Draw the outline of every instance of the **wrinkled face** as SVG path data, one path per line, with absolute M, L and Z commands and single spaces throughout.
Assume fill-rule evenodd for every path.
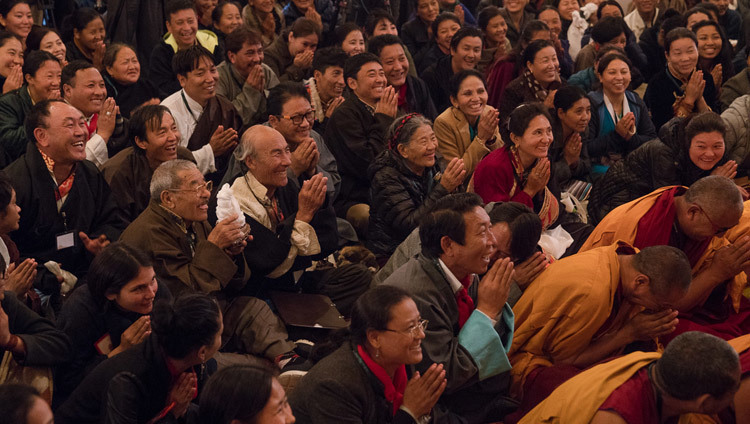
M 428 24 L 433 22 L 438 15 L 439 11 L 439 5 L 437 0 L 418 0 L 417 5 L 417 16 L 424 22 Z
M 608 17 L 618 17 L 622 18 L 623 17 L 622 13 L 618 7 L 613 5 L 607 5 L 602 8 L 601 18 Z
M 615 59 L 610 62 L 600 76 L 600 79 L 604 92 L 611 95 L 618 95 L 625 92 L 631 81 L 631 75 L 629 66 L 623 60 Z
M 166 23 L 168 32 L 174 36 L 179 47 L 187 47 L 193 45 L 195 41 L 196 34 L 198 30 L 198 21 L 195 10 L 191 8 L 192 9 L 183 9 L 170 14 L 169 18 Z
M 271 126 L 279 132 L 290 146 L 292 148 L 310 137 L 310 132 L 312 128 L 312 121 L 303 118 L 299 125 L 294 124 L 293 120 L 296 116 L 304 116 L 313 110 L 309 101 L 303 97 L 291 97 L 282 107 L 281 117 L 272 116 L 268 118 Z M 292 119 L 282 117 L 287 116 Z
M 65 84 L 63 88 L 64 90 L 64 98 L 87 116 L 89 116 L 100 111 L 103 103 L 107 96 L 107 93 L 103 78 L 96 68 L 92 67 L 77 71 L 73 80 L 71 80 L 71 85 Z
M 268 189 L 273 189 L 287 185 L 287 169 L 291 164 L 291 156 L 290 147 L 284 137 L 277 130 L 272 133 L 264 133 L 264 136 L 254 141 L 256 152 L 254 157 L 249 156 L 244 160 L 253 176 L 263 185 Z
M 49 108 L 50 114 L 45 123 L 46 127 L 39 127 L 34 130 L 34 135 L 40 148 L 58 164 L 71 165 L 86 159 L 85 144 L 88 138 L 88 132 L 83 114 L 77 108 L 65 103 L 55 102 Z
M 358 97 L 367 103 L 373 104 L 380 99 L 387 83 L 384 70 L 380 63 L 376 62 L 370 62 L 363 65 L 357 73 L 357 78 L 348 78 L 347 83 Z
M 682 38 L 672 42 L 669 51 L 665 53 L 669 64 L 673 69 L 684 77 L 689 76 L 696 67 L 699 58 L 697 47 L 691 38 Z
M 469 76 L 463 80 L 459 87 L 459 90 L 456 97 L 451 96 L 451 101 L 453 105 L 463 112 L 467 119 L 472 122 L 482 114 L 488 99 L 488 95 L 483 81 L 475 76 Z
M 60 97 L 61 66 L 59 62 L 51 60 L 46 60 L 34 75 L 25 75 L 25 79 L 28 85 L 29 90 L 35 100 L 38 101 L 46 99 L 55 99 Z
M 99 18 L 96 18 L 88 23 L 83 30 L 74 30 L 74 39 L 85 48 L 91 51 L 95 50 L 104 41 L 105 35 L 105 28 L 103 20 Z
M 522 137 L 511 133 L 511 137 L 519 152 L 524 154 L 528 157 L 531 157 L 539 159 L 547 157 L 549 148 L 553 140 L 553 135 L 551 126 L 548 119 L 542 115 L 538 115 L 531 120 Z
M 240 50 L 235 53 L 227 51 L 227 55 L 229 60 L 237 70 L 243 78 L 247 78 L 252 68 L 262 63 L 264 58 L 264 50 L 261 43 L 253 44 L 245 42 Z
M 403 86 L 406 82 L 406 77 L 409 70 L 409 64 L 405 54 L 404 47 L 400 44 L 392 44 L 394 45 L 384 46 L 380 53 L 380 57 L 388 84 L 396 88 Z
M 480 37 L 464 37 L 458 44 L 455 50 L 451 49 L 452 63 L 454 65 L 460 70 L 465 70 L 474 69 L 478 63 L 481 57 L 482 45 L 482 41 Z
M 40 44 L 40 50 L 49 52 L 59 60 L 61 61 L 65 60 L 66 52 L 66 47 L 57 33 L 50 31 L 41 39 Z
M 562 22 L 560 16 L 558 12 L 552 9 L 548 9 L 540 12 L 538 19 L 545 23 L 550 28 L 550 32 L 554 38 L 559 36 L 562 30 Z
M 177 178 L 180 182 L 179 186 L 175 189 L 167 191 L 171 204 L 166 205 L 176 215 L 189 222 L 199 222 L 206 221 L 208 216 L 208 201 L 211 193 L 206 187 L 206 182 L 202 174 L 197 168 L 187 170 L 182 170 L 177 172 Z
M 655 0 L 634 0 L 633 2 L 635 6 L 639 13 L 644 14 L 648 14 L 654 12 L 655 8 Z
M 310 7 L 314 8 L 314 1 L 312 0 L 291 0 L 294 4 L 302 13 L 306 12 Z
M 254 9 L 259 12 L 264 13 L 270 13 L 273 9 L 274 4 L 273 0 L 248 0 L 248 4 Z
M 217 29 L 225 34 L 229 34 L 237 28 L 242 25 L 242 21 L 240 9 L 232 2 L 228 2 L 223 5 L 221 17 L 218 22 L 213 23 Z
M 14 37 L 6 40 L 4 45 L 0 49 L 0 75 L 6 77 L 9 75 L 12 69 L 18 66 L 22 66 L 24 62 L 24 57 L 23 48 L 20 41 Z
M 723 16 L 727 11 L 729 7 L 729 0 L 711 0 L 709 1 L 718 7 L 720 16 Z
M 410 298 L 406 298 L 390 308 L 390 319 L 386 326 L 387 330 L 377 331 L 380 344 L 380 356 L 382 363 L 396 366 L 404 364 L 410 365 L 419 363 L 422 359 L 421 343 L 425 336 L 425 332 L 417 327 L 421 317 L 414 301 Z
M 511 246 L 512 238 L 512 232 L 507 222 L 498 222 L 491 226 L 491 230 L 496 241 L 496 252 L 492 259 L 492 261 L 508 258 L 512 258 Z
M 328 66 L 323 73 L 316 71 L 314 72 L 316 85 L 322 98 L 328 99 L 342 96 L 345 85 L 343 74 L 343 68 L 339 66 Z
M 5 30 L 24 40 L 28 36 L 34 23 L 30 6 L 26 3 L 18 3 L 13 6 L 6 16 L 0 16 L 0 22 L 5 28 Z
M 696 23 L 707 20 L 711 20 L 709 16 L 706 14 L 699 12 L 698 13 L 694 13 L 688 17 L 686 27 L 691 30 Z
M 435 162 L 435 153 L 437 148 L 438 142 L 433 130 L 430 125 L 423 125 L 414 133 L 407 143 L 399 144 L 397 148 L 402 157 L 409 163 L 412 170 L 422 170 L 434 166 Z
M 12 189 L 10 202 L 4 211 L 0 212 L 0 234 L 6 234 L 19 228 L 20 216 L 21 209 L 16 202 L 16 191 Z
M 624 50 L 627 42 L 627 39 L 624 33 L 623 33 L 603 44 L 604 45 L 610 45 L 618 47 Z
M 119 50 L 112 66 L 106 68 L 108 73 L 117 81 L 126 85 L 133 84 L 139 80 L 141 67 L 136 54 L 133 50 L 128 47 L 124 47 Z
M 215 96 L 215 88 L 219 77 L 217 69 L 212 59 L 204 56 L 199 59 L 198 66 L 193 70 L 188 72 L 186 76 L 178 75 L 178 81 L 188 95 L 197 102 L 203 105 L 211 98 Z
M 353 56 L 357 54 L 363 53 L 365 50 L 365 44 L 363 34 L 360 30 L 356 30 L 348 33 L 342 43 L 341 47 L 349 56 Z
M 122 287 L 118 293 L 106 295 L 107 299 L 116 303 L 123 310 L 137 313 L 143 315 L 151 314 L 155 297 L 158 287 L 156 276 L 152 266 L 148 267 L 141 267 L 137 276 Z
M 568 20 L 572 20 L 572 16 L 573 12 L 574 12 L 580 8 L 577 0 L 560 0 L 558 8 L 559 13 L 562 18 Z
M 472 211 L 463 214 L 466 227 L 465 243 L 461 245 L 456 244 L 456 258 L 461 267 L 463 272 L 480 274 L 486 272 L 492 258 L 496 249 L 496 241 L 494 235 L 490 230 L 491 225 L 489 217 L 482 207 L 477 207 Z
M 587 129 L 591 116 L 591 108 L 589 99 L 584 97 L 575 102 L 568 110 L 564 111 L 562 109 L 558 109 L 558 116 L 563 124 L 565 126 L 572 129 L 576 132 L 582 133 Z
M 723 214 L 704 206 L 692 203 L 685 214 L 677 216 L 680 229 L 691 239 L 697 241 L 703 241 L 711 238 L 715 236 L 720 237 L 729 229 L 737 225 L 741 216 L 741 211 L 728 211 Z
M 156 164 L 160 164 L 177 158 L 177 148 L 180 138 L 180 134 L 171 113 L 165 112 L 157 128 L 147 128 L 146 133 L 146 141 L 136 137 L 135 142 L 138 146 L 145 151 L 150 163 Z
M 528 3 L 528 0 L 506 0 L 504 4 L 504 5 L 508 12 L 513 13 L 517 13 L 521 11 Z
M 54 417 L 50 407 L 45 400 L 38 396 L 35 396 L 33 405 L 29 410 L 27 414 L 25 424 L 52 424 L 54 421 Z
M 293 33 L 290 33 L 288 39 L 289 51 L 292 57 L 297 55 L 297 54 L 309 51 L 315 52 L 317 48 L 318 42 L 318 38 L 317 34 L 313 33 L 306 36 L 300 37 L 295 37 Z
M 258 424 L 290 424 L 295 422 L 295 418 L 293 414 L 284 389 L 275 377 L 273 378 L 270 396 L 266 404 L 256 417 L 254 422 Z
M 707 59 L 715 59 L 719 54 L 722 47 L 722 39 L 717 29 L 712 26 L 704 26 L 699 29 L 696 34 L 698 41 L 698 50 L 700 58 Z
M 537 81 L 544 85 L 559 79 L 558 73 L 559 71 L 559 64 L 556 52 L 554 47 L 549 46 L 543 48 L 535 54 L 534 62 L 528 62 L 527 66 Z
M 485 34 L 488 39 L 496 44 L 500 44 L 505 42 L 507 31 L 507 23 L 502 15 L 497 15 L 488 22 Z
M 396 25 L 389 19 L 384 18 L 379 21 L 376 24 L 373 31 L 373 36 L 376 36 L 388 34 L 398 36 L 398 31 Z
M 711 170 L 723 156 L 725 151 L 725 144 L 723 135 L 718 132 L 708 132 L 696 134 L 691 141 L 688 153 L 690 159 L 696 166 L 705 171 Z
M 439 24 L 437 30 L 437 34 L 435 34 L 435 42 L 445 51 L 449 51 L 450 47 L 451 39 L 460 28 L 460 25 L 456 22 L 450 19 L 446 19 Z

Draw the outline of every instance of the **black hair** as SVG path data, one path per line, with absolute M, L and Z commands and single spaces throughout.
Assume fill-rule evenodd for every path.
M 58 103 L 67 104 L 63 99 L 45 99 L 33 105 L 27 114 L 24 120 L 24 126 L 26 133 L 28 139 L 33 142 L 37 142 L 34 136 L 34 130 L 37 128 L 47 128 L 48 126 L 47 120 L 50 116 L 50 108 L 53 103 Z
M 707 16 L 709 20 L 713 20 L 713 16 L 709 10 L 703 7 L 703 2 L 686 11 L 682 16 L 684 19 L 685 25 L 686 27 L 688 18 L 695 14 L 703 14 Z
M 669 53 L 672 43 L 678 40 L 687 38 L 693 41 L 697 50 L 697 38 L 695 34 L 691 31 L 686 28 L 682 27 L 678 27 L 669 31 L 665 36 L 664 45 L 664 49 L 667 54 Z
M 212 345 L 220 329 L 220 320 L 221 315 L 219 307 L 215 300 L 207 294 L 197 293 L 193 293 L 180 296 L 172 303 L 165 301 L 156 302 L 152 314 L 152 331 L 157 335 L 159 343 L 166 355 L 173 358 L 180 359 L 184 358 L 193 351 L 203 346 Z
M 379 22 L 383 20 L 387 20 L 392 24 L 396 25 L 396 21 L 392 14 L 381 8 L 377 8 L 370 11 L 365 22 L 364 29 L 367 36 L 370 37 L 374 34 L 374 31 Z
M 284 38 L 285 37 L 292 33 L 295 38 L 304 37 L 314 34 L 320 39 L 321 35 L 321 29 L 318 24 L 311 20 L 304 17 L 300 17 L 293 22 L 291 26 L 287 27 L 287 29 L 284 34 Z
M 352 22 L 347 22 L 337 26 L 334 31 L 336 38 L 336 45 L 340 47 L 350 33 L 356 31 L 362 33 L 364 39 L 364 33 L 361 27 Z
M 174 73 L 179 76 L 185 76 L 199 67 L 202 59 L 205 58 L 209 60 L 209 62 L 215 65 L 215 61 L 213 55 L 204 47 L 196 44 L 185 49 L 179 49 L 172 59 L 172 68 Z
M 560 109 L 567 112 L 575 103 L 584 98 L 588 98 L 586 92 L 578 86 L 574 85 L 564 85 L 556 92 L 553 104 L 556 111 Z
M 424 255 L 430 258 L 437 259 L 443 252 L 441 243 L 444 236 L 461 245 L 465 244 L 466 234 L 466 226 L 463 214 L 473 211 L 477 207 L 483 207 L 482 198 L 474 193 L 457 193 L 445 196 L 437 200 L 429 212 L 423 215 L 420 221 L 419 232 L 421 244 L 421 250 Z
M 11 180 L 8 176 L 4 171 L 0 171 L 0 217 L 4 217 L 6 209 L 10 204 L 12 197 L 13 188 Z
M 724 120 L 717 113 L 710 111 L 690 115 L 683 121 L 686 145 L 688 149 L 694 137 L 699 134 L 705 133 L 718 132 L 724 137 L 726 136 L 726 125 Z
M 722 82 L 724 82 L 735 74 L 734 70 L 733 61 L 732 47 L 723 28 L 718 22 L 710 21 L 703 21 L 696 23 L 691 30 L 696 34 L 696 40 L 698 30 L 709 26 L 715 28 L 721 38 L 722 46 L 717 56 L 712 59 L 712 65 L 721 64 L 722 66 Z M 710 72 L 710 70 L 704 70 L 704 72 Z
M 483 33 L 478 28 L 474 27 L 463 27 L 454 34 L 451 40 L 450 47 L 451 51 L 455 51 L 461 41 L 465 38 L 474 37 L 479 38 L 483 44 Z
M 351 319 L 349 327 L 351 340 L 354 344 L 366 346 L 368 330 L 386 330 L 388 322 L 392 319 L 392 308 L 404 300 L 410 297 L 409 293 L 400 287 L 388 285 L 379 285 L 365 292 L 357 299 L 352 308 L 351 313 Z
M 626 34 L 625 26 L 626 25 L 623 19 L 619 17 L 615 17 L 607 16 L 598 21 L 593 27 L 591 31 L 591 38 L 597 43 L 601 45 L 611 41 L 622 34 Z
M 224 42 L 226 51 L 229 52 L 236 53 L 240 51 L 246 43 L 250 45 L 256 45 L 260 44 L 262 47 L 262 36 L 256 31 L 245 25 L 241 25 L 230 33 L 226 35 Z
M 69 62 L 66 66 L 62 68 L 61 75 L 60 89 L 61 93 L 64 93 L 63 87 L 66 85 L 74 86 L 74 82 L 77 72 L 91 68 L 95 68 L 92 63 L 84 60 L 76 60 Z
M 134 248 L 123 242 L 115 242 L 106 247 L 94 257 L 89 270 L 85 278 L 95 303 L 102 307 L 107 303 L 106 295 L 119 294 L 122 288 L 139 275 L 141 268 L 152 266 L 151 260 L 142 250 Z
M 222 17 L 224 12 L 223 11 L 224 7 L 231 4 L 238 8 L 241 14 L 242 6 L 238 3 L 234 1 L 220 1 L 217 5 L 213 10 L 211 15 L 212 21 L 215 25 Z
M 531 20 L 525 24 L 521 32 L 520 41 L 518 45 L 518 50 L 520 51 L 523 49 L 522 46 L 528 46 L 532 41 L 534 36 L 537 32 L 550 30 L 548 25 L 542 21 L 538 20 Z
M 497 16 L 502 16 L 502 12 L 500 8 L 496 6 L 487 6 L 480 11 L 477 17 L 478 26 L 482 31 L 486 31 L 490 21 Z
M 393 45 L 401 45 L 406 51 L 406 48 L 400 38 L 394 35 L 390 34 L 385 34 L 372 38 L 368 43 L 368 52 L 369 52 L 379 57 L 380 54 L 383 48 Z
M 97 19 L 104 21 L 103 17 L 94 9 L 89 7 L 84 7 L 76 10 L 71 16 L 71 24 L 74 30 L 81 31 L 85 29 L 88 25 L 88 24 Z
M 283 82 L 269 90 L 266 103 L 266 110 L 269 116 L 277 116 L 282 114 L 283 107 L 287 102 L 293 98 L 300 97 L 305 99 L 309 102 L 311 101 L 309 93 L 304 85 L 304 84 L 296 82 Z
M 330 67 L 341 67 L 343 71 L 345 62 L 346 62 L 349 56 L 339 47 L 331 46 L 333 47 L 326 47 L 321 49 L 317 49 L 314 54 L 312 65 L 313 70 L 323 73 Z
M 595 62 L 599 61 L 606 55 L 614 53 L 617 53 L 623 56 L 627 56 L 624 50 L 618 46 L 609 44 L 610 45 L 605 45 L 600 47 L 597 51 L 595 57 Z
M 625 16 L 624 12 L 621 5 L 615 0 L 603 0 L 599 5 L 596 13 L 597 19 L 601 18 L 604 7 L 609 6 L 615 6 L 620 10 L 621 16 Z
M 526 205 L 515 202 L 499 202 L 494 204 L 488 214 L 492 225 L 503 222 L 507 223 L 511 234 L 511 240 L 510 247 L 511 259 L 515 264 L 519 264 L 527 259 L 537 251 L 537 245 L 541 236 L 542 230 L 542 223 L 539 215 Z
M 127 44 L 117 42 L 107 45 L 102 61 L 105 68 L 113 66 L 119 53 L 123 48 L 127 48 L 134 52 L 136 52 L 135 48 Z
M 155 132 L 160 128 L 165 114 L 171 114 L 170 110 L 166 107 L 162 105 L 142 105 L 131 112 L 128 124 L 128 133 L 133 141 L 134 150 L 143 152 L 143 149 L 135 143 L 135 138 L 146 141 L 148 131 Z
M 31 7 L 31 2 L 28 0 L 2 0 L 0 3 L 0 15 L 6 17 L 9 12 L 18 4 L 25 3 Z
M 34 25 L 26 39 L 26 52 L 31 52 L 36 50 L 40 50 L 41 43 L 44 37 L 51 32 L 57 34 L 59 38 L 60 36 L 59 32 L 52 28 Z
M 598 65 L 596 70 L 599 75 L 603 74 L 611 62 L 618 60 L 622 61 L 627 64 L 628 68 L 632 71 L 632 64 L 628 57 L 618 52 L 611 52 L 610 54 L 606 54 L 599 60 Z
M 659 30 L 661 32 L 665 35 L 673 29 L 681 27 L 686 27 L 687 21 L 682 15 L 678 14 L 679 15 L 672 16 L 664 19 L 661 23 Z
M 22 71 L 24 75 L 28 75 L 35 76 L 37 71 L 43 66 L 45 62 L 52 61 L 59 64 L 59 60 L 55 56 L 48 52 L 40 50 L 36 50 L 31 52 L 25 57 L 24 62 L 22 67 Z
M 18 40 L 18 38 L 13 34 L 9 32 L 4 30 L 0 30 L 0 47 L 3 47 L 8 41 L 9 40 Z
M 0 386 L 0 424 L 18 424 L 27 422 L 27 417 L 37 399 L 40 398 L 40 393 L 34 388 L 28 385 L 16 383 L 5 383 Z
M 203 424 L 227 424 L 235 420 L 253 424 L 270 399 L 274 372 L 271 368 L 258 365 L 234 365 L 220 370 L 212 375 L 201 392 L 199 414 L 200 418 L 199 422 Z
M 536 117 L 541 115 L 551 122 L 552 122 L 547 107 L 541 103 L 537 102 L 531 102 L 529 103 L 524 103 L 515 108 L 511 113 L 508 120 L 508 128 L 511 133 L 517 136 L 523 136 L 531 121 Z
M 534 40 L 523 50 L 522 55 L 522 66 L 526 66 L 527 63 L 534 63 L 536 55 L 543 49 L 549 47 L 554 47 L 554 45 L 551 41 L 547 40 Z
M 172 15 L 184 10 L 195 10 L 194 5 L 192 0 L 172 0 L 168 1 L 164 10 L 164 14 L 166 22 L 170 22 Z
M 720 11 L 718 7 L 714 4 L 710 2 L 702 2 L 693 8 L 697 8 L 705 10 L 709 16 L 709 18 L 713 20 L 720 17 Z
M 363 66 L 368 63 L 375 62 L 382 65 L 378 57 L 371 53 L 365 52 L 353 56 L 348 58 L 345 62 L 344 67 L 344 77 L 346 82 L 350 78 L 357 79 L 357 75 Z
M 454 13 L 450 12 L 441 12 L 435 19 L 431 24 L 431 28 L 433 32 L 433 36 L 437 35 L 439 25 L 443 22 L 448 21 L 452 21 L 456 23 L 461 27 L 461 23 L 458 17 Z
M 486 83 L 482 74 L 474 69 L 470 69 L 466 70 L 462 70 L 452 76 L 448 82 L 448 85 L 450 96 L 457 99 L 460 87 L 464 80 L 468 78 L 473 76 L 479 78 L 486 87 Z

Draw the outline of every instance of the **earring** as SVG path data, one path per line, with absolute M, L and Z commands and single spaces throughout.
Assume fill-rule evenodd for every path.
M 375 353 L 375 359 L 379 359 L 380 357 L 380 352 L 378 348 Z

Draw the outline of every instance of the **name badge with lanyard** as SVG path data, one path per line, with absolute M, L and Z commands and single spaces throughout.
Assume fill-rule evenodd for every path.
M 68 229 L 67 217 L 65 212 L 61 210 L 63 203 L 62 195 L 59 190 L 59 186 L 55 185 L 55 189 L 57 208 L 63 220 L 64 230 L 63 232 L 56 235 L 56 248 L 58 251 L 76 246 L 76 237 L 75 235 L 76 231 Z

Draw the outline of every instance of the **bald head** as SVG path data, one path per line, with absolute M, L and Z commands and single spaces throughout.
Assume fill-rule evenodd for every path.
M 662 297 L 680 293 L 685 294 L 689 288 L 692 278 L 691 271 L 691 267 L 687 257 L 684 252 L 674 247 L 664 245 L 647 247 L 642 250 L 633 257 L 632 266 L 639 272 L 647 276 L 650 281 L 651 292 L 657 297 Z
M 271 127 L 263 125 L 254 125 L 245 131 L 238 146 L 233 153 L 237 160 L 243 162 L 247 156 L 256 156 L 258 144 L 264 140 L 281 137 L 283 140 L 283 136 L 277 131 Z
M 737 221 L 743 212 L 743 200 L 740 191 L 736 185 L 732 180 L 725 177 L 715 175 L 711 175 L 700 179 L 691 185 L 685 194 L 685 200 L 690 203 L 698 204 L 707 213 L 712 217 L 735 217 Z
M 247 130 L 243 135 L 240 143 L 234 153 L 236 159 L 245 163 L 250 173 L 269 191 L 268 195 L 272 194 L 275 189 L 286 185 L 288 181 L 287 176 L 287 170 L 291 164 L 291 153 L 287 142 L 281 133 L 271 127 L 260 125 L 255 125 Z
M 665 390 L 667 394 L 677 399 L 688 401 L 707 394 L 717 399 L 724 398 L 734 393 L 738 389 L 740 380 L 740 367 L 738 355 L 734 349 L 725 341 L 715 336 L 701 332 L 686 332 L 673 339 L 666 348 L 662 356 L 656 363 L 656 373 L 659 384 Z

